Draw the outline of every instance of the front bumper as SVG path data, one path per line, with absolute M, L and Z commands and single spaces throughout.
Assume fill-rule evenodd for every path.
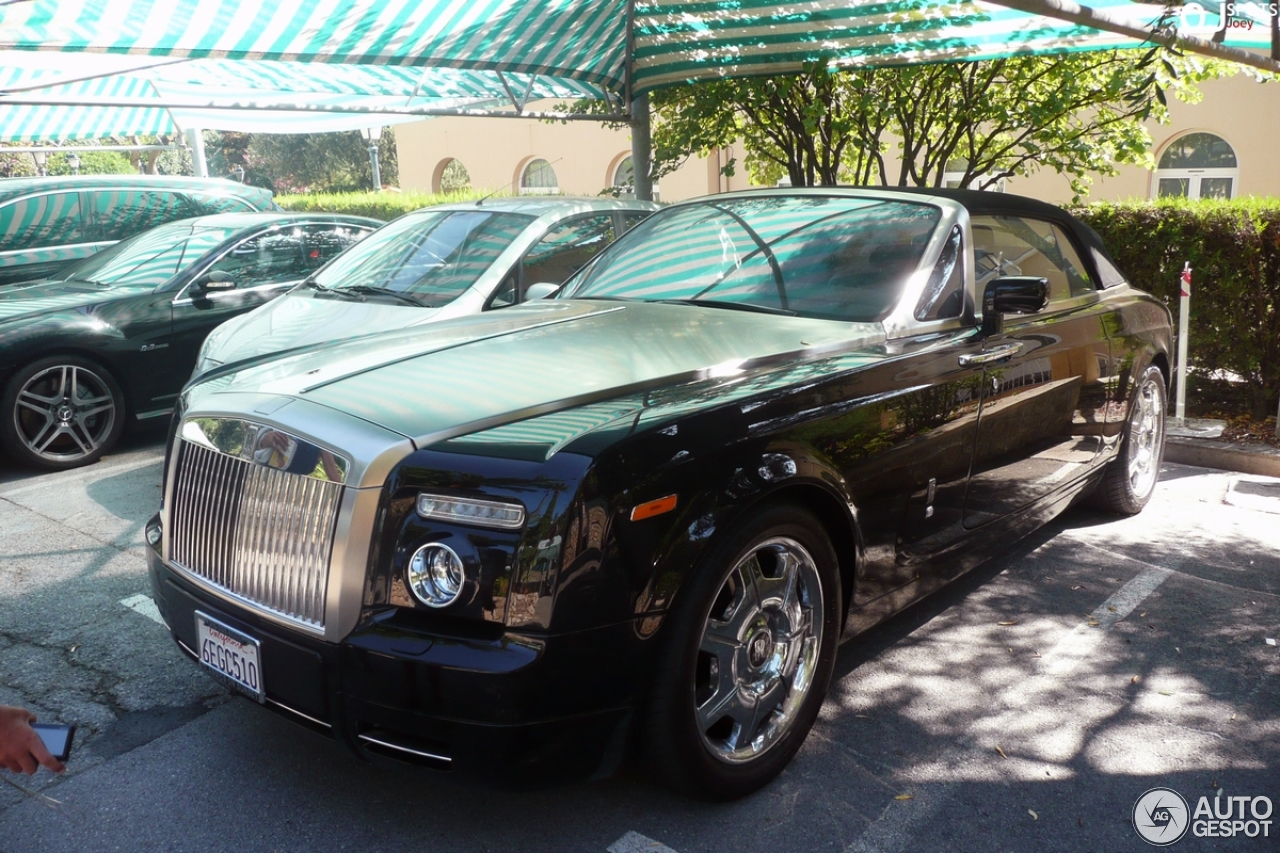
M 363 620 L 349 636 L 335 644 L 290 630 L 198 588 L 164 563 L 155 545 L 146 549 L 153 598 L 174 639 L 186 655 L 198 661 L 195 619 L 198 610 L 260 641 L 266 707 L 311 730 L 342 741 L 370 760 L 395 759 L 449 772 L 451 776 L 504 786 L 541 786 L 607 775 L 621 761 L 638 685 L 643 684 L 643 646 L 631 623 L 553 637 L 520 635 L 494 628 L 488 637 L 427 634 L 398 625 L 392 613 Z

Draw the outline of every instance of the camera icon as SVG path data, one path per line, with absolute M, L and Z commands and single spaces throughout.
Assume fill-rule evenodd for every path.
M 1135 830 L 1143 840 L 1155 846 L 1168 846 L 1180 840 L 1186 833 L 1190 824 L 1190 811 L 1186 800 L 1177 792 L 1168 788 L 1158 787 L 1149 790 L 1140 796 L 1133 806 L 1132 821 Z

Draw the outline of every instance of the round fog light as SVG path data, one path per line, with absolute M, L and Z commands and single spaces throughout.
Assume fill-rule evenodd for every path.
M 408 565 L 408 579 L 410 588 L 415 597 L 425 605 L 436 608 L 444 607 L 454 602 L 460 594 L 464 577 L 464 568 L 461 558 L 450 548 L 437 542 L 418 548 Z

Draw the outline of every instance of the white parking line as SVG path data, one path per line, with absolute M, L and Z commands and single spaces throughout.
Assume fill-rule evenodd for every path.
M 1077 625 L 1071 633 L 1044 655 L 1041 665 L 1042 671 L 1054 676 L 1066 675 L 1073 670 L 1100 645 L 1106 631 L 1128 615 L 1172 574 L 1172 570 L 1156 566 L 1148 566 L 1094 610 L 1087 622 Z
M 608 853 L 677 853 L 672 849 L 657 841 L 633 831 L 629 831 L 607 848 Z
M 124 606 L 150 619 L 163 626 L 164 624 L 159 612 L 151 598 L 144 594 L 139 594 L 119 601 Z
M 153 455 L 148 457 L 114 464 L 106 462 L 78 469 L 73 473 L 49 473 L 40 477 L 18 480 L 22 485 L 11 487 L 0 483 L 0 497 L 10 499 L 23 495 L 40 491 L 57 490 L 71 484 L 100 480 L 107 474 L 115 475 L 126 473 L 148 467 L 162 465 L 163 457 Z

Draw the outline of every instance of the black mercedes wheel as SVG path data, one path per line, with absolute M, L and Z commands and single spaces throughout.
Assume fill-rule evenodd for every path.
M 1135 387 L 1118 456 L 1109 463 L 1093 497 L 1096 505 L 1103 510 L 1120 515 L 1135 515 L 1146 506 L 1154 492 L 1163 456 L 1166 412 L 1166 393 L 1163 373 L 1154 365 L 1144 371 Z
M 36 467 L 53 470 L 68 469 L 93 462 L 114 445 L 121 431 L 124 418 L 124 401 L 118 385 L 106 370 L 77 356 L 55 356 L 40 360 L 20 370 L 6 385 L 3 396 L 0 436 L 8 453 L 17 461 Z
M 778 775 L 798 751 L 817 716 L 831 676 L 839 632 L 841 600 L 836 554 L 820 524 L 805 510 L 787 505 L 770 507 L 744 520 L 690 579 L 671 618 L 668 641 L 646 723 L 646 752 L 652 766 L 664 783 L 685 795 L 710 800 L 733 800 L 757 790 Z

